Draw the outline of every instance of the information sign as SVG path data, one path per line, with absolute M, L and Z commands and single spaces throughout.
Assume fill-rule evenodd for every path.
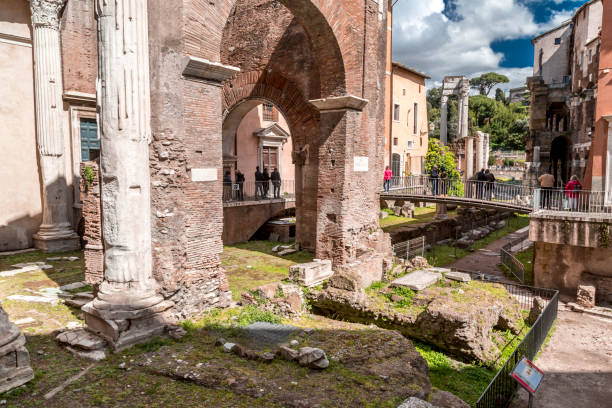
M 512 377 L 524 388 L 532 395 L 535 393 L 540 384 L 543 377 L 544 373 L 535 366 L 531 361 L 524 357 L 517 363 L 517 364 L 511 374 Z

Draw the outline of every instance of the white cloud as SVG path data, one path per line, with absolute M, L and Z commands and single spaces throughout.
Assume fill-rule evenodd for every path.
M 526 5 L 515 0 L 454 0 L 455 7 L 454 14 L 461 18 L 450 20 L 444 15 L 444 0 L 402 0 L 394 10 L 394 29 L 393 38 L 394 60 L 415 68 L 426 73 L 432 77 L 431 85 L 439 84 L 445 75 L 463 75 L 473 77 L 481 73 L 493 71 L 505 74 L 511 79 L 510 84 L 505 84 L 504 89 L 520 86 L 525 83 L 525 77 L 530 76 L 532 71 L 531 67 L 517 68 L 499 68 L 504 55 L 493 51 L 491 45 L 493 41 L 532 37 L 550 29 L 571 17 L 571 12 L 556 12 L 551 14 L 551 18 L 546 24 L 537 24 L 532 13 Z

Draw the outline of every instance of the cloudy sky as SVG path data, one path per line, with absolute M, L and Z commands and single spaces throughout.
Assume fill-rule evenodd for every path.
M 526 77 L 532 75 L 533 53 L 531 38 L 552 28 L 571 17 L 577 8 L 584 4 L 586 0 L 399 0 L 394 8 L 393 47 L 393 59 L 431 76 L 428 86 L 439 86 L 444 75 L 464 75 L 470 78 L 485 72 L 495 71 L 508 76 L 512 82 L 501 87 L 505 90 L 523 85 Z

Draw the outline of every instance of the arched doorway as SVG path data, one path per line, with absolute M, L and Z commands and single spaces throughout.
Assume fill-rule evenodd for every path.
M 560 187 L 564 186 L 568 181 L 570 176 L 569 172 L 570 168 L 569 166 L 570 156 L 570 142 L 564 136 L 559 136 L 553 140 L 551 144 L 550 163 L 550 172 L 555 178 L 556 185 Z

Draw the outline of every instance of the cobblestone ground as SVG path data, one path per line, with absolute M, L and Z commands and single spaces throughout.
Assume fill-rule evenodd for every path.
M 541 408 L 600 408 L 612 406 L 612 320 L 600 318 L 571 311 L 561 303 L 555 332 L 535 363 L 546 374 L 534 400 L 534 407 Z M 528 406 L 528 394 L 522 390 L 512 404 L 510 408 L 522 408 Z

